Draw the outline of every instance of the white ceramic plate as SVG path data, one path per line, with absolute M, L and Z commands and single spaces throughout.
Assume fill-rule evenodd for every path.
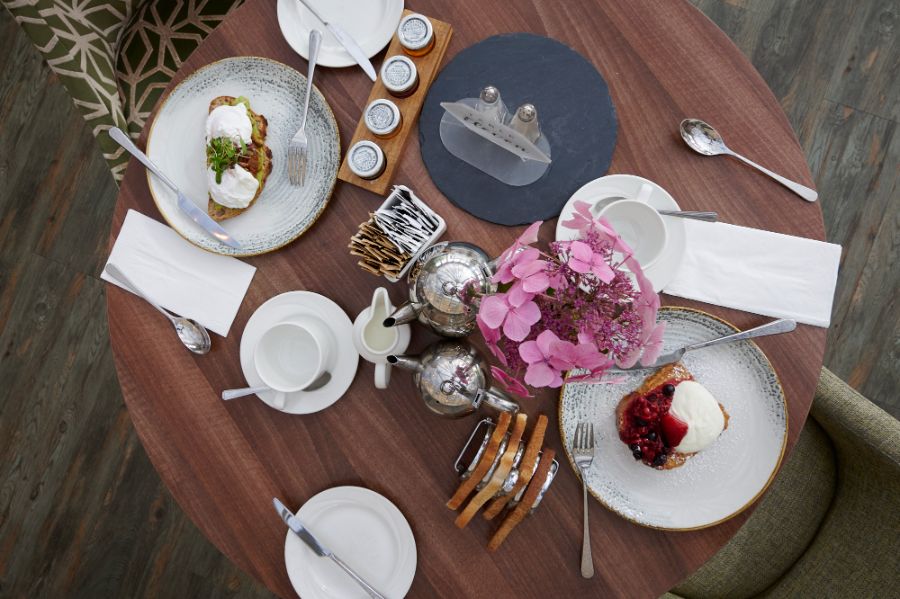
M 389 43 L 397 28 L 404 8 L 404 0 L 307 0 L 325 19 L 345 30 L 358 44 L 368 58 L 373 57 Z M 317 64 L 327 67 L 341 67 L 356 66 L 356 61 L 314 15 L 297 0 L 277 0 L 277 17 L 282 34 L 291 47 L 304 58 L 308 58 L 308 36 L 311 28 L 318 28 L 323 34 Z
M 414 578 L 417 561 L 416 545 L 410 526 L 398 508 L 382 495 L 361 487 L 345 486 L 328 489 L 318 494 L 304 504 L 296 515 L 314 535 L 378 591 L 389 599 L 400 599 L 406 595 Z M 367 593 L 329 559 L 319 557 L 292 532 L 288 531 L 285 543 L 285 561 L 288 574 L 295 591 L 305 599 L 367 599 Z
M 562 223 L 572 217 L 575 201 L 584 201 L 592 205 L 603 199 L 615 196 L 620 196 L 633 199 L 637 196 L 642 184 L 647 183 L 654 188 L 647 203 L 658 210 L 681 210 L 673 197 L 664 189 L 651 181 L 634 175 L 617 174 L 605 176 L 589 182 L 576 191 L 563 208 L 557 223 L 556 240 L 569 240 L 575 238 L 576 232 L 563 226 Z M 686 234 L 683 220 L 677 217 L 663 216 L 667 231 L 668 240 L 662 254 L 644 273 L 653 285 L 655 291 L 659 292 L 670 282 L 676 273 L 685 252 Z
M 265 386 L 254 365 L 253 353 L 260 336 L 267 330 L 278 323 L 300 314 L 312 314 L 318 316 L 327 324 L 335 339 L 334 364 L 329 370 L 333 376 L 326 385 L 313 391 L 301 391 L 285 394 L 284 407 L 278 408 L 275 404 L 276 396 L 281 392 L 269 391 L 258 394 L 258 398 L 271 407 L 290 414 L 309 414 L 325 409 L 342 397 L 352 383 L 357 369 L 359 357 L 353 343 L 353 325 L 342 309 L 330 299 L 316 293 L 305 291 L 295 291 L 281 294 L 270 299 L 260 306 L 249 319 L 241 337 L 240 356 L 242 370 L 249 387 Z
M 730 416 L 728 427 L 714 443 L 691 458 L 680 468 L 658 471 L 634 459 L 628 447 L 619 440 L 614 411 L 620 399 L 637 388 L 650 371 L 631 374 L 620 384 L 572 384 L 564 386 L 560 398 L 559 412 L 560 430 L 570 463 L 572 458 L 569 450 L 577 423 L 585 419 L 595 424 L 596 457 L 587 477 L 589 491 L 604 505 L 630 521 L 649 527 L 671 530 L 690 530 L 712 526 L 738 514 L 755 501 L 772 480 L 782 459 L 787 435 L 787 411 L 782 387 L 770 363 L 755 343 L 745 341 L 688 352 L 682 362 L 726 409 Z M 691 343 L 736 332 L 734 327 L 708 314 L 685 308 L 662 308 L 658 315 L 667 322 L 663 353 Z
M 265 116 L 268 122 L 267 144 L 273 152 L 273 169 L 259 198 L 246 212 L 220 223 L 244 248 L 236 250 L 215 241 L 178 208 L 176 194 L 148 173 L 150 191 L 163 217 L 181 235 L 199 247 L 220 254 L 243 256 L 265 253 L 283 246 L 297 238 L 312 225 L 324 209 L 332 193 L 340 160 L 340 143 L 336 121 L 330 107 L 317 89 L 312 93 L 306 130 L 309 140 L 309 158 L 306 185 L 298 188 L 289 184 L 286 161 L 288 145 L 300 124 L 305 77 L 290 67 L 269 59 L 254 57 L 235 57 L 209 64 L 190 75 L 164 99 L 148 135 L 147 154 L 202 211 L 206 212 L 208 199 L 205 154 L 205 125 L 209 102 L 219 95 L 247 96 L 254 111 Z

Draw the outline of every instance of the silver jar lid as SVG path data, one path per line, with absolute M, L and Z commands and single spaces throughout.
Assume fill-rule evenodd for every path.
M 380 76 L 383 84 L 392 94 L 402 94 L 414 87 L 417 81 L 417 70 L 415 65 L 412 60 L 405 56 L 400 55 L 396 55 L 386 59 L 381 68 Z
M 399 109 L 395 103 L 387 99 L 376 99 L 367 106 L 364 112 L 364 120 L 367 127 L 374 135 L 385 136 L 390 135 L 396 131 L 400 124 L 401 120 L 401 115 Z
M 385 157 L 381 148 L 374 142 L 367 140 L 361 140 L 352 146 L 348 153 L 348 163 L 352 172 L 358 176 L 365 179 L 369 179 L 377 177 L 384 168 L 385 162 Z
M 433 27 L 431 22 L 425 15 L 414 13 L 406 16 L 400 22 L 397 31 L 398 38 L 402 46 L 412 51 L 421 50 L 430 44 L 433 38 Z

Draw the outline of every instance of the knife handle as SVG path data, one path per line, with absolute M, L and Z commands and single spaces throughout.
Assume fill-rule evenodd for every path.
M 109 136 L 140 162 L 165 184 L 177 193 L 179 191 L 176 185 L 167 177 L 158 168 L 149 158 L 146 154 L 139 149 L 121 129 L 114 127 L 109 130 Z
M 337 556 L 332 552 L 329 557 L 363 588 L 368 594 L 368 595 L 374 599 L 387 599 L 370 585 Z

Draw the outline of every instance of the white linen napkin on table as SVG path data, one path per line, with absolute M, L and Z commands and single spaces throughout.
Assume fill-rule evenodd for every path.
M 129 210 L 107 262 L 115 264 L 142 291 L 163 307 L 184 317 L 193 319 L 219 335 L 226 336 L 255 273 L 256 268 L 234 258 L 211 253 L 194 246 L 169 227 L 133 210 Z M 105 271 L 100 276 L 104 280 L 128 290 Z
M 674 278 L 662 291 L 672 295 L 777 318 L 790 318 L 802 323 L 823 327 L 829 326 L 842 246 L 824 242 L 722 223 L 710 223 L 685 219 L 687 246 L 684 258 Z

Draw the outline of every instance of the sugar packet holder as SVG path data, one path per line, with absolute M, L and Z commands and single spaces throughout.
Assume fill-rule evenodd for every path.
M 351 240 L 351 253 L 364 259 L 358 263 L 367 272 L 383 276 L 392 283 L 402 280 L 421 253 L 436 242 L 446 230 L 446 222 L 409 188 L 403 185 L 395 185 L 391 193 L 372 215 L 370 220 L 360 226 L 360 230 Z M 389 272 L 372 265 L 380 262 L 379 258 L 386 255 L 391 257 L 400 256 L 405 258 L 402 268 Z M 379 235 L 379 242 L 373 243 L 367 232 L 372 232 L 373 228 Z M 383 246 L 390 243 L 390 247 Z

